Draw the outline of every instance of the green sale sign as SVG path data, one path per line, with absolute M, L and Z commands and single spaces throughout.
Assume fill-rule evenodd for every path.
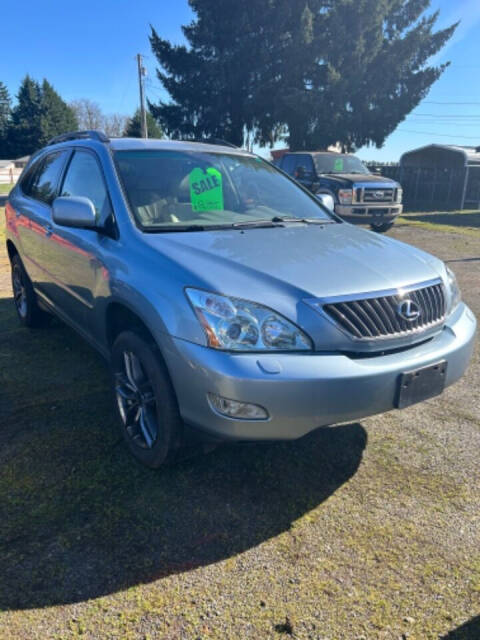
M 224 205 L 223 192 L 222 175 L 218 170 L 212 167 L 207 168 L 206 171 L 197 167 L 189 174 L 190 196 L 193 211 L 224 210 Z

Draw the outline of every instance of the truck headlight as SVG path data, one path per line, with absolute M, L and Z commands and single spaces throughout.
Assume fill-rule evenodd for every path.
M 402 201 L 403 195 L 403 189 L 401 188 L 397 188 L 396 202 L 399 203 L 403 202 Z
M 449 313 L 453 312 L 458 305 L 461 301 L 461 292 L 455 275 L 453 271 L 448 267 L 446 267 L 447 278 L 447 282 L 449 297 Z
M 353 190 L 351 189 L 340 189 L 338 192 L 338 198 L 340 203 L 346 205 L 352 204 L 353 200 Z
M 279 314 L 257 303 L 241 299 L 229 297 L 192 288 L 186 288 L 186 294 L 206 335 L 209 346 L 218 349 L 241 351 L 304 351 L 313 349 L 310 338 L 301 329 Z

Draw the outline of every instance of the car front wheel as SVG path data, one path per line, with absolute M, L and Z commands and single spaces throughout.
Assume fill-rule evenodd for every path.
M 113 345 L 111 363 L 115 398 L 123 437 L 130 451 L 138 461 L 151 468 L 157 468 L 171 459 L 180 447 L 183 427 L 174 390 L 166 367 L 156 346 L 135 331 L 125 331 L 118 336 Z

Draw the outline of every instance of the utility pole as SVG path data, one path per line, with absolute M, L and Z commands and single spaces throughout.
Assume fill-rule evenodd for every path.
M 144 77 L 146 72 L 145 68 L 142 63 L 142 54 L 137 54 L 138 77 L 139 81 L 140 104 L 141 120 L 141 126 L 142 138 L 148 138 L 148 134 L 147 125 L 145 105 L 144 86 Z

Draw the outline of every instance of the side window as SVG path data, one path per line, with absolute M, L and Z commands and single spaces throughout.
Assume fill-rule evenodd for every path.
M 110 203 L 107 191 L 99 165 L 95 158 L 91 153 L 80 151 L 76 151 L 71 161 L 66 173 L 62 188 L 61 195 L 66 197 L 73 196 L 81 196 L 89 198 L 93 203 L 98 216 L 99 221 L 105 221 L 111 212 Z
M 25 192 L 31 197 L 50 205 L 55 197 L 58 183 L 61 172 L 68 153 L 67 151 L 60 151 L 47 155 L 44 159 L 40 161 L 38 167 L 34 170 L 26 184 L 27 191 Z
M 42 160 L 37 160 L 31 165 L 22 177 L 20 182 L 20 186 L 22 191 L 24 195 L 30 196 L 32 183 L 42 164 Z
M 281 167 L 284 171 L 290 175 L 293 175 L 297 162 L 297 156 L 292 154 L 293 155 L 286 155 L 283 157 L 283 161 Z
M 295 159 L 295 164 L 293 172 L 294 177 L 299 180 L 308 180 L 314 178 L 314 170 L 313 161 L 311 156 L 307 154 L 297 154 L 299 155 L 293 156 Z

